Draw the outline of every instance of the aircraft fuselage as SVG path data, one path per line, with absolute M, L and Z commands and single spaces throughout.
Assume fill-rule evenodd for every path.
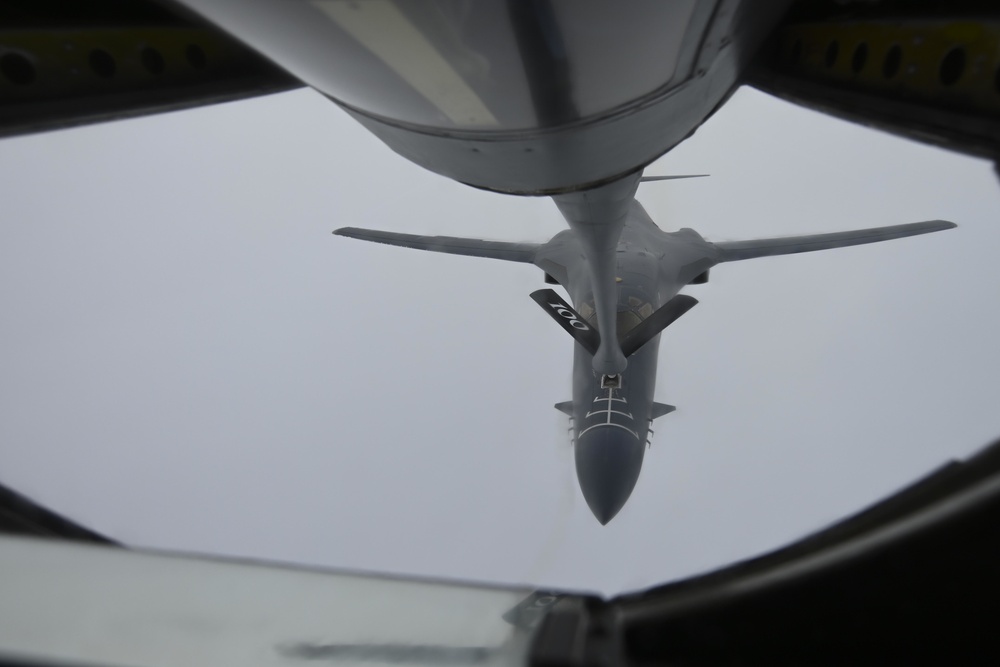
M 550 288 L 530 294 L 575 340 L 572 400 L 555 405 L 572 418 L 576 465 L 581 490 L 595 517 L 604 525 L 620 511 L 637 483 L 652 421 L 672 411 L 674 407 L 654 402 L 660 333 L 698 302 L 692 296 L 678 293 L 688 284 L 705 282 L 708 270 L 718 263 L 809 252 L 867 244 L 951 229 L 957 225 L 944 219 L 822 234 L 709 243 L 691 228 L 668 233 L 658 228 L 633 196 L 641 180 L 662 180 L 666 177 L 643 178 L 637 173 L 597 188 L 552 196 L 569 228 L 543 244 L 418 235 L 346 227 L 335 231 L 338 235 L 417 249 L 534 264 L 545 272 L 548 282 L 557 282 L 568 291 L 572 306 Z
M 601 523 L 607 523 L 624 506 L 638 479 L 653 417 L 659 342 L 658 334 L 629 358 L 627 368 L 618 375 L 617 386 L 609 386 L 606 377 L 593 369 L 593 355 L 576 343 L 574 357 L 572 415 L 576 468 L 581 490 L 589 506 Z M 657 227 L 634 198 L 630 203 L 616 251 L 615 275 L 617 339 L 621 339 L 632 329 L 655 312 L 715 261 L 715 248 L 690 228 L 669 234 Z M 565 230 L 540 249 L 535 261 L 566 287 L 576 311 L 592 325 L 596 327 L 596 313 L 590 268 L 574 232 Z

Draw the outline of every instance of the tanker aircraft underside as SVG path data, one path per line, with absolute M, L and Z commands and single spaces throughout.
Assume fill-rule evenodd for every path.
M 577 475 L 583 496 L 597 519 L 604 525 L 621 510 L 636 484 L 654 420 L 673 411 L 675 407 L 654 401 L 659 334 L 698 302 L 679 291 L 688 285 L 707 282 L 709 269 L 717 264 L 754 258 L 814 251 L 878 242 L 954 228 L 955 223 L 937 220 L 835 233 L 731 242 L 710 243 L 692 229 L 662 232 L 634 197 L 639 182 L 665 177 L 642 178 L 639 172 L 599 188 L 552 196 L 570 227 L 545 243 L 517 243 L 438 236 L 423 236 L 346 227 L 333 232 L 342 236 L 417 249 L 535 264 L 545 272 L 546 280 L 563 286 L 569 294 L 572 306 L 551 289 L 538 290 L 530 295 L 575 339 L 572 400 L 554 406 L 571 418 Z

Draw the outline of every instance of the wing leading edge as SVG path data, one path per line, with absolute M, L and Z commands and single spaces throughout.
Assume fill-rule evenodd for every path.
M 490 258 L 517 262 L 532 263 L 536 252 L 542 244 L 494 241 L 444 236 L 426 236 L 364 229 L 351 227 L 334 230 L 334 234 L 351 238 L 397 246 L 443 253 Z
M 763 257 L 816 251 L 885 241 L 955 228 L 957 224 L 944 220 L 928 221 L 890 226 L 824 234 L 797 236 L 730 242 L 717 242 L 713 244 L 720 252 L 719 262 L 735 261 Z

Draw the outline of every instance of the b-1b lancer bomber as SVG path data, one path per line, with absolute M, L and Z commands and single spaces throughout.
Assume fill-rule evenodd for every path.
M 417 249 L 535 264 L 545 272 L 546 281 L 564 286 L 573 304 L 569 305 L 551 288 L 530 294 L 575 340 L 572 400 L 554 406 L 572 419 L 577 477 L 586 502 L 600 523 L 605 525 L 622 509 L 637 482 L 653 421 L 673 411 L 675 407 L 654 401 L 659 334 L 698 302 L 693 297 L 678 293 L 687 285 L 707 282 L 709 269 L 720 263 L 871 243 L 954 228 L 954 223 L 938 220 L 836 233 L 732 242 L 709 243 L 691 228 L 668 233 L 658 228 L 634 196 L 640 181 L 664 179 L 635 174 L 599 188 L 552 196 L 570 227 L 543 244 L 501 242 L 438 236 L 424 236 L 343 227 L 334 233 L 342 236 Z

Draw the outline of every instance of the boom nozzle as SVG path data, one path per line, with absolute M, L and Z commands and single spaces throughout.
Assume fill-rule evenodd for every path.
M 607 377 L 616 376 L 625 371 L 627 364 L 627 359 L 618 344 L 616 337 L 612 337 L 612 340 L 607 340 L 603 338 L 595 356 L 594 356 L 592 365 L 595 372 Z

